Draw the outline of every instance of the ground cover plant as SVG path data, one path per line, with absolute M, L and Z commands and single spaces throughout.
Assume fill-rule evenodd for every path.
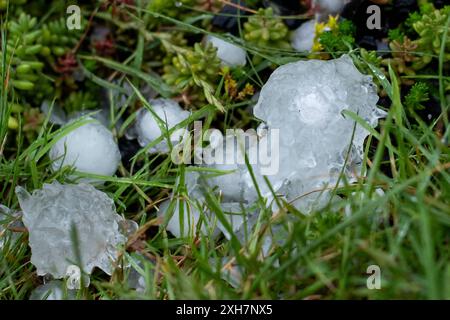
M 118 0 L 86 1 L 0 0 L 1 32 L 0 173 L 0 299 L 40 299 L 49 298 L 94 299 L 450 299 L 450 172 L 449 123 L 450 85 L 450 7 L 443 1 L 419 0 L 324 1 Z M 357 174 L 350 180 L 346 170 L 352 151 L 349 147 L 337 180 L 311 192 L 294 195 L 298 200 L 326 192 L 328 198 L 320 206 L 302 207 L 282 195 L 269 178 L 260 179 L 247 159 L 240 168 L 246 170 L 254 197 L 252 203 L 225 200 L 233 193 L 242 194 L 232 166 L 196 166 L 174 162 L 171 151 L 181 136 L 173 134 L 180 127 L 192 132 L 195 121 L 201 121 L 203 129 L 256 128 L 263 122 L 253 112 L 262 88 L 278 68 L 289 63 L 314 60 L 329 61 L 348 58 L 362 74 L 372 76 L 382 116 L 374 126 L 356 112 L 343 112 L 342 117 L 353 121 L 353 139 L 359 127 L 367 130 Z M 44 263 L 55 257 L 44 252 L 65 252 L 73 250 L 73 261 L 61 258 L 58 273 Z M 70 239 L 60 237 L 58 215 L 77 215 L 78 227 L 66 224 L 63 229 Z M 230 211 L 251 219 L 243 234 L 229 221 Z M 80 258 L 107 247 L 108 257 L 97 264 Z M 83 237 L 83 231 L 101 230 L 102 236 Z M 375 27 L 370 27 L 368 6 L 376 6 L 373 18 Z M 88 150 L 69 159 L 71 147 Z M 198 176 L 214 182 L 204 185 L 191 179 Z M 281 106 L 274 104 L 272 113 L 283 113 Z M 109 223 L 122 233 L 103 229 Z M 76 183 L 87 183 L 88 189 L 73 187 Z

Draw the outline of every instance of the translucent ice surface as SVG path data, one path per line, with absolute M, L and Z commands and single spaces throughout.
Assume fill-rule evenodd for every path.
M 222 62 L 224 64 L 231 67 L 242 66 L 246 65 L 246 51 L 243 49 L 231 43 L 211 35 L 206 36 L 206 41 L 212 44 L 217 50 L 217 56 Z
M 68 165 L 74 166 L 77 171 L 81 172 L 108 176 L 112 176 L 117 170 L 121 157 L 119 149 L 114 139 L 112 134 L 108 129 L 98 122 L 91 122 L 83 125 L 73 130 L 56 142 L 49 152 L 50 158 L 53 162 L 51 167 L 55 170 Z
M 363 155 L 363 143 L 369 132 L 343 113 L 344 109 L 353 112 L 363 119 L 372 127 L 376 126 L 379 118 L 384 116 L 385 112 L 377 108 L 378 97 L 371 77 L 361 74 L 348 56 L 345 55 L 338 59 L 327 61 L 315 60 L 301 61 L 284 65 L 276 69 L 263 87 L 257 104 L 254 109 L 255 116 L 263 121 L 270 129 L 279 129 L 279 158 L 280 164 L 278 173 L 268 177 L 277 190 L 301 210 L 310 211 L 316 202 L 323 202 L 327 200 L 327 193 L 322 191 L 326 186 L 333 188 L 342 170 L 351 182 L 360 172 Z M 248 185 L 253 184 L 248 179 Z M 321 194 L 321 200 L 317 199 Z
M 190 113 L 182 109 L 176 101 L 168 99 L 156 99 L 149 101 L 153 113 L 145 108 L 139 109 L 136 119 L 136 123 L 133 130 L 137 137 L 140 145 L 144 147 L 158 138 L 164 133 L 189 117 Z M 168 136 L 162 141 L 148 150 L 151 153 L 169 153 Z M 180 130 L 174 130 L 170 136 L 170 141 L 174 146 L 183 139 L 184 133 Z M 165 131 L 161 131 L 161 125 Z
M 21 187 L 16 187 L 16 192 L 23 214 L 23 221 L 29 232 L 29 243 L 32 252 L 31 261 L 36 268 L 38 276 L 49 274 L 58 279 L 65 277 L 72 266 L 79 263 L 83 271 L 90 274 L 94 267 L 98 267 L 108 274 L 113 272 L 113 263 L 118 257 L 118 247 L 126 242 L 126 237 L 119 232 L 119 223 L 124 219 L 116 213 L 114 203 L 106 194 L 96 189 L 89 184 L 71 184 L 63 185 L 57 182 L 49 184 L 44 184 L 43 189 L 35 190 L 31 195 Z M 75 247 L 80 254 L 81 261 L 77 261 Z M 79 239 L 75 244 L 74 239 Z

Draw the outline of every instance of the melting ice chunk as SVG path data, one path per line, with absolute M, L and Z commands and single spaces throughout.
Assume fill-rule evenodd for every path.
M 385 112 L 377 108 L 378 97 L 371 77 L 361 74 L 348 56 L 345 55 L 338 59 L 327 61 L 315 60 L 301 61 L 287 64 L 276 69 L 262 89 L 259 100 L 254 109 L 255 116 L 263 121 L 270 129 L 279 129 L 279 154 L 274 156 L 279 156 L 280 168 L 278 173 L 268 177 L 273 186 L 298 208 L 306 212 L 311 211 L 315 204 L 322 204 L 328 200 L 328 195 L 324 188 L 328 187 L 333 188 L 342 169 L 350 182 L 360 172 L 363 155 L 363 143 L 369 132 L 343 113 L 346 109 L 364 119 L 372 127 L 376 126 L 379 118 L 384 116 Z M 261 174 L 256 170 L 257 181 L 262 181 Z
M 53 161 L 52 166 L 53 170 L 57 170 L 62 167 L 68 165 L 74 166 L 77 171 L 81 172 L 108 176 L 112 176 L 117 170 L 121 157 L 119 149 L 114 139 L 112 134 L 108 129 L 98 122 L 91 122 L 83 125 L 73 130 L 56 142 L 49 152 L 50 159 Z
M 217 56 L 222 62 L 224 64 L 231 67 L 242 66 L 246 65 L 246 54 L 245 50 L 231 43 L 211 35 L 206 36 L 206 41 L 212 44 L 217 50 Z
M 143 108 L 138 111 L 134 128 L 136 134 L 140 145 L 144 147 L 161 136 L 181 122 L 185 120 L 189 117 L 190 113 L 182 109 L 176 101 L 168 99 L 156 99 L 149 101 L 151 108 L 153 112 Z M 168 153 L 170 149 L 166 137 L 164 140 L 149 149 L 149 153 Z M 184 130 L 176 130 L 170 134 L 170 141 L 174 146 L 184 138 L 185 132 Z M 161 131 L 160 125 L 163 127 L 164 131 Z M 159 124 L 158 120 L 162 120 Z
M 49 274 L 58 279 L 65 277 L 74 264 L 79 264 L 83 271 L 90 275 L 94 267 L 98 267 L 108 274 L 113 272 L 113 263 L 118 257 L 118 246 L 123 245 L 127 238 L 119 232 L 119 223 L 124 219 L 116 213 L 114 203 L 107 195 L 87 183 L 63 185 L 55 181 L 51 184 L 44 184 L 43 189 L 35 190 L 31 195 L 21 187 L 16 187 L 16 192 L 23 214 L 23 221 L 29 232 L 29 243 L 32 251 L 31 262 L 36 267 L 38 276 Z M 81 261 L 77 261 L 76 248 L 80 254 Z M 79 240 L 74 243 L 75 239 Z

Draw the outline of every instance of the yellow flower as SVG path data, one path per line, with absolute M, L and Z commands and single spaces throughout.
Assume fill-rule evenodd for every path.
M 312 50 L 312 52 L 320 52 L 324 49 L 322 45 L 320 44 L 319 39 L 322 33 L 327 32 L 334 31 L 338 29 L 338 25 L 339 15 L 333 16 L 329 15 L 327 23 L 322 22 L 318 23 L 315 24 L 315 36 L 313 45 Z
M 330 30 L 334 30 L 337 29 L 338 25 L 338 23 L 339 15 L 334 16 L 334 17 L 330 15 L 328 18 L 327 26 L 328 26 Z
M 317 36 L 321 34 L 324 30 L 326 26 L 324 22 L 318 23 L 316 21 L 315 28 L 315 35 Z

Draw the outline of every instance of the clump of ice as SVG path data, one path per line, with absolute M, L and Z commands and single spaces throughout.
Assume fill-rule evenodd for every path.
M 222 62 L 224 64 L 231 67 L 245 66 L 246 62 L 246 51 L 243 49 L 231 43 L 211 35 L 206 36 L 206 42 L 212 44 L 217 50 L 217 56 Z
M 313 46 L 315 34 L 315 28 L 316 20 L 310 20 L 305 22 L 292 33 L 291 40 L 291 44 L 293 48 L 297 51 L 302 52 L 307 51 L 305 52 L 310 52 Z
M 21 187 L 16 187 L 16 192 L 23 215 L 23 221 L 29 232 L 29 243 L 32 252 L 31 261 L 37 270 L 37 274 L 42 276 L 48 274 L 52 275 L 56 279 L 64 278 L 74 265 L 78 263 L 85 273 L 90 274 L 94 267 L 98 267 L 108 274 L 112 274 L 113 268 L 113 263 L 119 255 L 118 247 L 125 244 L 126 238 L 119 230 L 119 223 L 124 219 L 116 213 L 113 200 L 104 193 L 87 184 L 71 184 L 63 185 L 57 182 L 49 184 L 44 184 L 43 189 L 35 190 L 31 195 Z M 80 254 L 81 261 L 77 261 L 76 248 Z M 74 243 L 74 233 L 79 242 Z
M 59 280 L 53 280 L 49 282 L 40 286 L 33 290 L 30 296 L 29 300 L 75 300 L 76 296 L 76 290 L 68 290 L 65 286 L 64 282 Z
M 347 55 L 343 55 L 341 58 L 327 61 L 317 60 L 301 61 L 284 65 L 275 70 L 261 91 L 259 100 L 254 109 L 254 115 L 265 122 L 269 129 L 278 129 L 280 137 L 279 142 L 279 158 L 280 164 L 278 173 L 268 177 L 272 184 L 277 186 L 277 191 L 282 194 L 298 208 L 308 213 L 317 202 L 326 202 L 328 194 L 323 188 L 334 186 L 342 170 L 350 182 L 360 173 L 363 156 L 363 143 L 369 132 L 349 117 L 342 114 L 345 110 L 353 112 L 366 121 L 369 126 L 375 127 L 385 112 L 377 108 L 378 95 L 371 77 L 361 74 Z M 247 179 L 249 187 L 251 182 Z M 320 194 L 321 200 L 317 199 Z
M 129 135 L 130 139 L 136 133 L 140 145 L 144 147 L 166 133 L 168 131 L 189 117 L 190 113 L 182 109 L 176 101 L 168 99 L 156 99 L 154 100 L 150 100 L 149 103 L 153 112 L 151 112 L 145 108 L 140 109 L 137 114 L 135 126 Z M 164 137 L 162 141 L 149 149 L 148 153 L 168 153 L 170 150 L 167 138 L 168 138 L 173 146 L 178 143 L 184 138 L 185 130 L 174 130 L 170 135 L 170 137 Z
M 258 217 L 252 205 L 257 198 L 253 178 L 275 213 L 279 209 L 274 201 L 274 196 L 264 178 L 265 174 L 279 200 L 289 202 L 305 214 L 318 209 L 330 201 L 330 190 L 335 187 L 342 172 L 346 181 L 353 182 L 360 173 L 363 156 L 363 143 L 369 132 L 346 115 L 345 111 L 358 115 L 372 127 L 378 126 L 378 119 L 385 116 L 385 112 L 377 108 L 378 95 L 371 77 L 363 75 L 358 71 L 349 57 L 345 55 L 338 59 L 328 61 L 316 60 L 301 61 L 285 65 L 275 70 L 261 91 L 258 102 L 254 109 L 255 116 L 263 121 L 256 133 L 246 135 L 251 139 L 242 141 L 236 136 L 225 136 L 223 145 L 219 134 L 209 136 L 210 145 L 202 150 L 202 167 L 210 170 L 199 170 L 195 172 L 187 172 L 185 180 L 189 199 L 176 199 L 174 214 L 167 227 L 176 237 L 196 229 L 198 221 L 203 220 L 201 233 L 211 232 L 211 223 L 230 240 L 231 234 L 205 205 L 205 192 L 214 191 L 221 200 L 222 211 L 226 213 L 233 232 L 242 243 L 247 243 L 257 224 Z M 279 166 L 270 174 L 264 173 L 263 163 L 252 164 L 254 178 L 243 160 L 245 151 L 249 160 L 256 154 L 258 159 L 265 148 L 267 158 L 278 158 Z M 281 240 L 270 234 L 281 233 L 273 226 L 270 233 L 264 235 L 262 255 L 267 255 L 272 247 Z M 185 230 L 180 227 L 181 204 L 184 212 Z M 167 214 L 168 201 L 161 208 L 159 215 Z M 218 170 L 231 172 L 223 175 L 212 174 Z M 270 130 L 278 130 L 279 135 L 273 135 Z
M 121 158 L 120 152 L 112 134 L 105 126 L 96 121 L 85 124 L 71 131 L 66 135 L 57 141 L 50 151 L 49 156 L 53 162 L 52 167 L 55 171 L 65 166 L 74 166 L 77 171 L 81 172 L 108 176 L 112 176 L 116 171 L 120 162 Z

